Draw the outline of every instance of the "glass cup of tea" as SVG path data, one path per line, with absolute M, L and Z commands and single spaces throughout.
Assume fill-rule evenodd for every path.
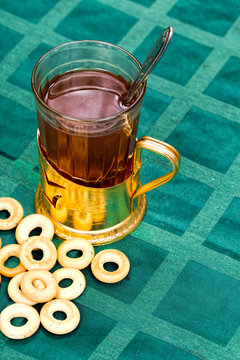
M 62 239 L 81 237 L 87 238 L 94 244 L 104 244 L 118 240 L 126 236 L 138 226 L 146 212 L 146 192 L 172 179 L 178 171 L 180 164 L 180 156 L 175 148 L 154 138 L 146 137 L 136 140 L 139 117 L 146 86 L 146 82 L 138 89 L 131 103 L 126 106 L 122 101 L 141 66 L 137 59 L 127 51 L 115 45 L 99 41 L 90 41 L 86 40 L 67 43 L 54 48 L 41 57 L 33 69 L 32 78 L 32 87 L 35 99 L 38 121 L 39 169 L 40 175 L 40 183 L 35 196 L 35 212 L 45 214 L 54 222 L 56 233 Z M 172 164 L 172 171 L 144 185 L 140 183 L 139 171 L 141 167 L 141 152 L 143 148 L 153 151 L 167 158 Z

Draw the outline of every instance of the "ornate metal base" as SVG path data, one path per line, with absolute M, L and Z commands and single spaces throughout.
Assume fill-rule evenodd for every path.
M 143 218 L 146 210 L 146 198 L 145 194 L 141 194 L 137 197 L 133 199 L 135 193 L 139 185 L 139 168 L 124 182 L 112 187 L 106 188 L 93 188 L 80 185 L 68 179 L 55 170 L 43 155 L 39 145 L 39 160 L 40 184 L 37 190 L 35 198 L 35 209 L 37 213 L 43 214 L 50 218 L 54 224 L 57 236 L 64 240 L 81 237 L 87 239 L 94 245 L 101 245 L 114 242 L 121 239 L 129 234 L 139 225 Z
M 147 203 L 145 194 L 138 196 L 138 202 L 136 208 L 126 219 L 119 223 L 111 227 L 102 229 L 88 231 L 76 229 L 70 227 L 62 224 L 51 216 L 51 214 L 46 211 L 46 207 L 44 205 L 44 195 L 39 184 L 35 197 L 35 208 L 36 212 L 45 215 L 51 219 L 55 226 L 55 231 L 57 236 L 64 240 L 76 238 L 84 238 L 90 241 L 94 245 L 103 245 L 115 242 L 125 237 L 135 230 L 142 220 L 144 216 L 146 211 L 146 207 Z

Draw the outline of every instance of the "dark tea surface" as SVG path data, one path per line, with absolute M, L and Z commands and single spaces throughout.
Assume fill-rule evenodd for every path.
M 69 72 L 55 80 L 48 88 L 43 101 L 51 108 L 67 116 L 78 119 L 101 119 L 118 113 L 122 111 L 121 102 L 122 95 L 127 91 L 127 83 L 114 76 L 109 73 L 91 70 L 87 71 L 83 71 Z
M 52 109 L 75 120 L 70 132 L 64 125 L 64 120 L 61 120 L 61 126 L 55 127 L 50 124 L 39 111 L 38 118 L 40 134 L 40 143 L 44 155 L 56 170 L 69 179 L 84 186 L 99 187 L 107 187 L 116 185 L 126 180 L 131 175 L 134 148 L 138 123 L 138 116 L 133 120 L 127 112 L 124 116 L 116 116 L 122 112 L 121 99 L 128 89 L 129 84 L 121 78 L 106 72 L 91 70 L 81 70 L 64 74 L 56 77 L 46 85 L 42 91 L 42 100 Z M 108 124 L 103 119 L 115 115 L 115 119 Z M 81 131 L 81 122 L 87 124 L 87 130 Z

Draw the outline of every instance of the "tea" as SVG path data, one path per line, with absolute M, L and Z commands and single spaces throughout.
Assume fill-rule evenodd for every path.
M 42 56 L 35 66 L 32 75 L 31 82 L 35 100 L 39 123 L 41 150 L 39 154 L 40 182 L 35 198 L 35 212 L 46 215 L 53 221 L 56 234 L 66 240 L 71 239 L 86 238 L 96 246 L 116 241 L 130 234 L 142 220 L 146 210 L 146 198 L 145 193 L 170 180 L 178 171 L 180 160 L 178 153 L 171 146 L 149 137 L 143 137 L 137 141 L 136 135 L 141 108 L 146 86 L 146 81 L 138 89 L 132 104 L 125 109 L 122 104 L 129 90 L 130 84 L 140 71 L 141 65 L 129 52 L 115 45 L 99 41 L 86 40 L 70 42 L 59 46 Z M 166 158 L 171 162 L 173 170 L 166 174 L 143 185 L 140 184 L 141 149 L 153 151 Z
M 41 92 L 41 99 L 52 109 L 68 117 L 72 118 L 68 127 L 66 120 L 61 127 L 61 119 L 59 119 L 57 128 L 51 125 L 38 110 L 38 118 L 40 134 L 40 143 L 43 154 L 55 169 L 64 176 L 81 185 L 93 187 L 107 187 L 116 185 L 123 182 L 130 176 L 132 169 L 133 156 L 139 117 L 132 119 L 129 112 L 124 109 L 121 103 L 123 97 L 130 85 L 121 77 L 110 73 L 96 70 L 80 70 L 78 71 L 70 71 L 62 75 L 55 76 L 51 81 L 47 83 Z M 112 121 L 116 114 L 116 122 Z

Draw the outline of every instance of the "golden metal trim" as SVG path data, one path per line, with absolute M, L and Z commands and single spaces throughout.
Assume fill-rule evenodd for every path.
M 146 149 L 157 153 L 163 156 L 169 160 L 173 166 L 173 170 L 164 175 L 141 186 L 137 189 L 133 197 L 133 199 L 149 191 L 154 189 L 159 186 L 164 184 L 172 179 L 176 175 L 179 170 L 181 160 L 180 156 L 178 152 L 175 148 L 168 144 L 150 137 L 144 136 L 136 142 L 134 158 L 135 158 L 135 167 L 134 172 L 137 173 L 141 166 L 141 150 Z
M 130 177 L 124 182 L 118 185 L 107 188 L 93 188 L 79 185 L 67 179 L 58 173 L 49 163 L 44 157 L 39 147 L 39 162 L 40 184 L 37 190 L 35 198 L 35 209 L 37 213 L 41 213 L 49 217 L 53 222 L 55 226 L 55 231 L 58 236 L 63 239 L 82 237 L 86 238 L 95 245 L 100 245 L 116 241 L 126 236 L 134 230 L 139 224 L 144 216 L 146 209 L 146 196 L 142 195 L 138 199 L 132 200 L 133 194 L 135 193 L 139 183 L 139 171 Z
M 134 158 L 134 170 L 132 175 L 124 182 L 118 185 L 107 188 L 93 188 L 79 185 L 69 180 L 58 173 L 48 162 L 44 157 L 39 147 L 39 154 L 40 184 L 37 190 L 35 198 L 35 208 L 36 212 L 47 216 L 54 222 L 56 235 L 65 240 L 79 237 L 88 239 L 94 245 L 102 245 L 114 242 L 121 239 L 131 233 L 139 225 L 143 218 L 146 210 L 146 197 L 145 193 L 165 183 L 170 180 L 177 174 L 180 164 L 180 156 L 176 150 L 172 146 L 165 143 L 149 137 L 144 137 L 136 142 Z M 155 152 L 163 156 L 169 160 L 173 167 L 172 171 L 144 185 L 139 182 L 139 171 L 141 167 L 141 149 L 147 149 Z

